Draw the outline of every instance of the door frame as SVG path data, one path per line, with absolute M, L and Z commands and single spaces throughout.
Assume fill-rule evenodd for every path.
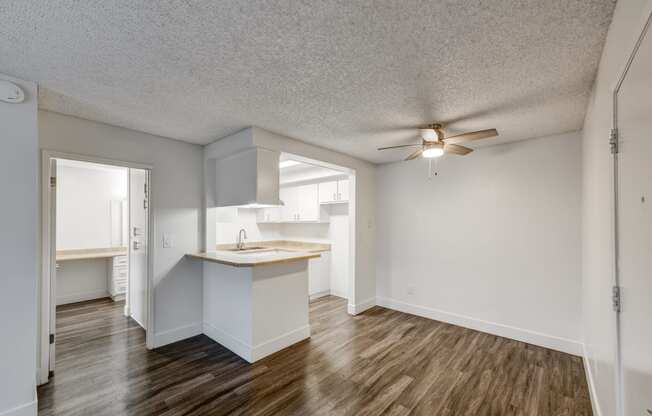
M 652 0 L 648 0 L 643 9 L 642 17 L 630 43 L 631 51 L 620 71 L 617 79 L 611 88 L 612 94 L 612 128 L 609 141 L 612 154 L 612 184 L 613 194 L 612 198 L 613 220 L 613 287 L 620 289 L 621 280 L 620 275 L 620 230 L 619 207 L 620 202 L 619 181 L 619 160 L 618 111 L 618 95 L 646 35 L 651 35 L 652 19 Z M 616 309 L 615 348 L 616 354 L 615 361 L 616 409 L 619 415 L 624 415 L 624 396 L 623 369 L 621 338 L 621 311 Z
M 53 297 L 52 289 L 55 285 L 52 281 L 52 269 L 56 263 L 54 256 L 56 245 L 56 236 L 52 231 L 53 224 L 50 218 L 56 205 L 51 203 L 50 182 L 50 163 L 52 159 L 65 159 L 145 170 L 148 172 L 149 194 L 148 227 L 147 235 L 148 239 L 147 266 L 147 289 L 146 345 L 148 349 L 154 349 L 154 303 L 153 276 L 155 252 L 154 236 L 155 232 L 154 210 L 155 206 L 153 196 L 155 192 L 152 185 L 154 171 L 153 166 L 147 164 L 110 159 L 101 157 L 41 149 L 41 156 L 40 196 L 41 202 L 41 276 L 38 289 L 39 302 L 39 337 L 38 354 L 39 358 L 37 380 L 39 385 L 49 382 L 50 366 L 50 345 L 49 338 L 51 333 L 51 310 L 56 301 Z

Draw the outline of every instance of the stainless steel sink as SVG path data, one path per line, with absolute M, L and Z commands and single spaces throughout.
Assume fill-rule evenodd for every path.
M 269 248 L 257 246 L 252 246 L 250 247 L 246 247 L 241 249 L 235 248 L 230 249 L 226 249 L 226 251 L 237 252 L 242 252 L 244 253 L 259 250 L 265 250 Z
M 293 252 L 281 249 L 273 248 L 264 248 L 259 250 L 254 249 L 248 250 L 247 249 L 236 251 L 235 254 L 242 255 L 248 255 L 254 257 L 264 257 L 276 255 L 280 254 L 284 254 L 293 253 Z

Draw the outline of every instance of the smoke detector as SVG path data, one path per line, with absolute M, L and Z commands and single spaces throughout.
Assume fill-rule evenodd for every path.
M 11 103 L 20 103 L 24 101 L 25 96 L 23 90 L 18 86 L 8 81 L 0 80 L 0 101 Z

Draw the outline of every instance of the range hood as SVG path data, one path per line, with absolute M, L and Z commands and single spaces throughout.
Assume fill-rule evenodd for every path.
M 279 168 L 280 152 L 258 147 L 251 147 L 219 159 L 213 159 L 215 176 L 214 200 L 212 206 L 216 207 L 239 206 L 257 208 L 283 205 L 279 198 Z

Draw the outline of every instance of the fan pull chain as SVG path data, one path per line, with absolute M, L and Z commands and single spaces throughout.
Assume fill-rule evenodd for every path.
M 428 160 L 429 164 L 428 175 L 428 179 L 433 179 L 433 177 L 438 175 L 438 172 L 434 169 L 436 169 L 436 162 L 437 164 L 436 158 L 429 158 Z M 433 164 L 435 165 L 433 169 Z

